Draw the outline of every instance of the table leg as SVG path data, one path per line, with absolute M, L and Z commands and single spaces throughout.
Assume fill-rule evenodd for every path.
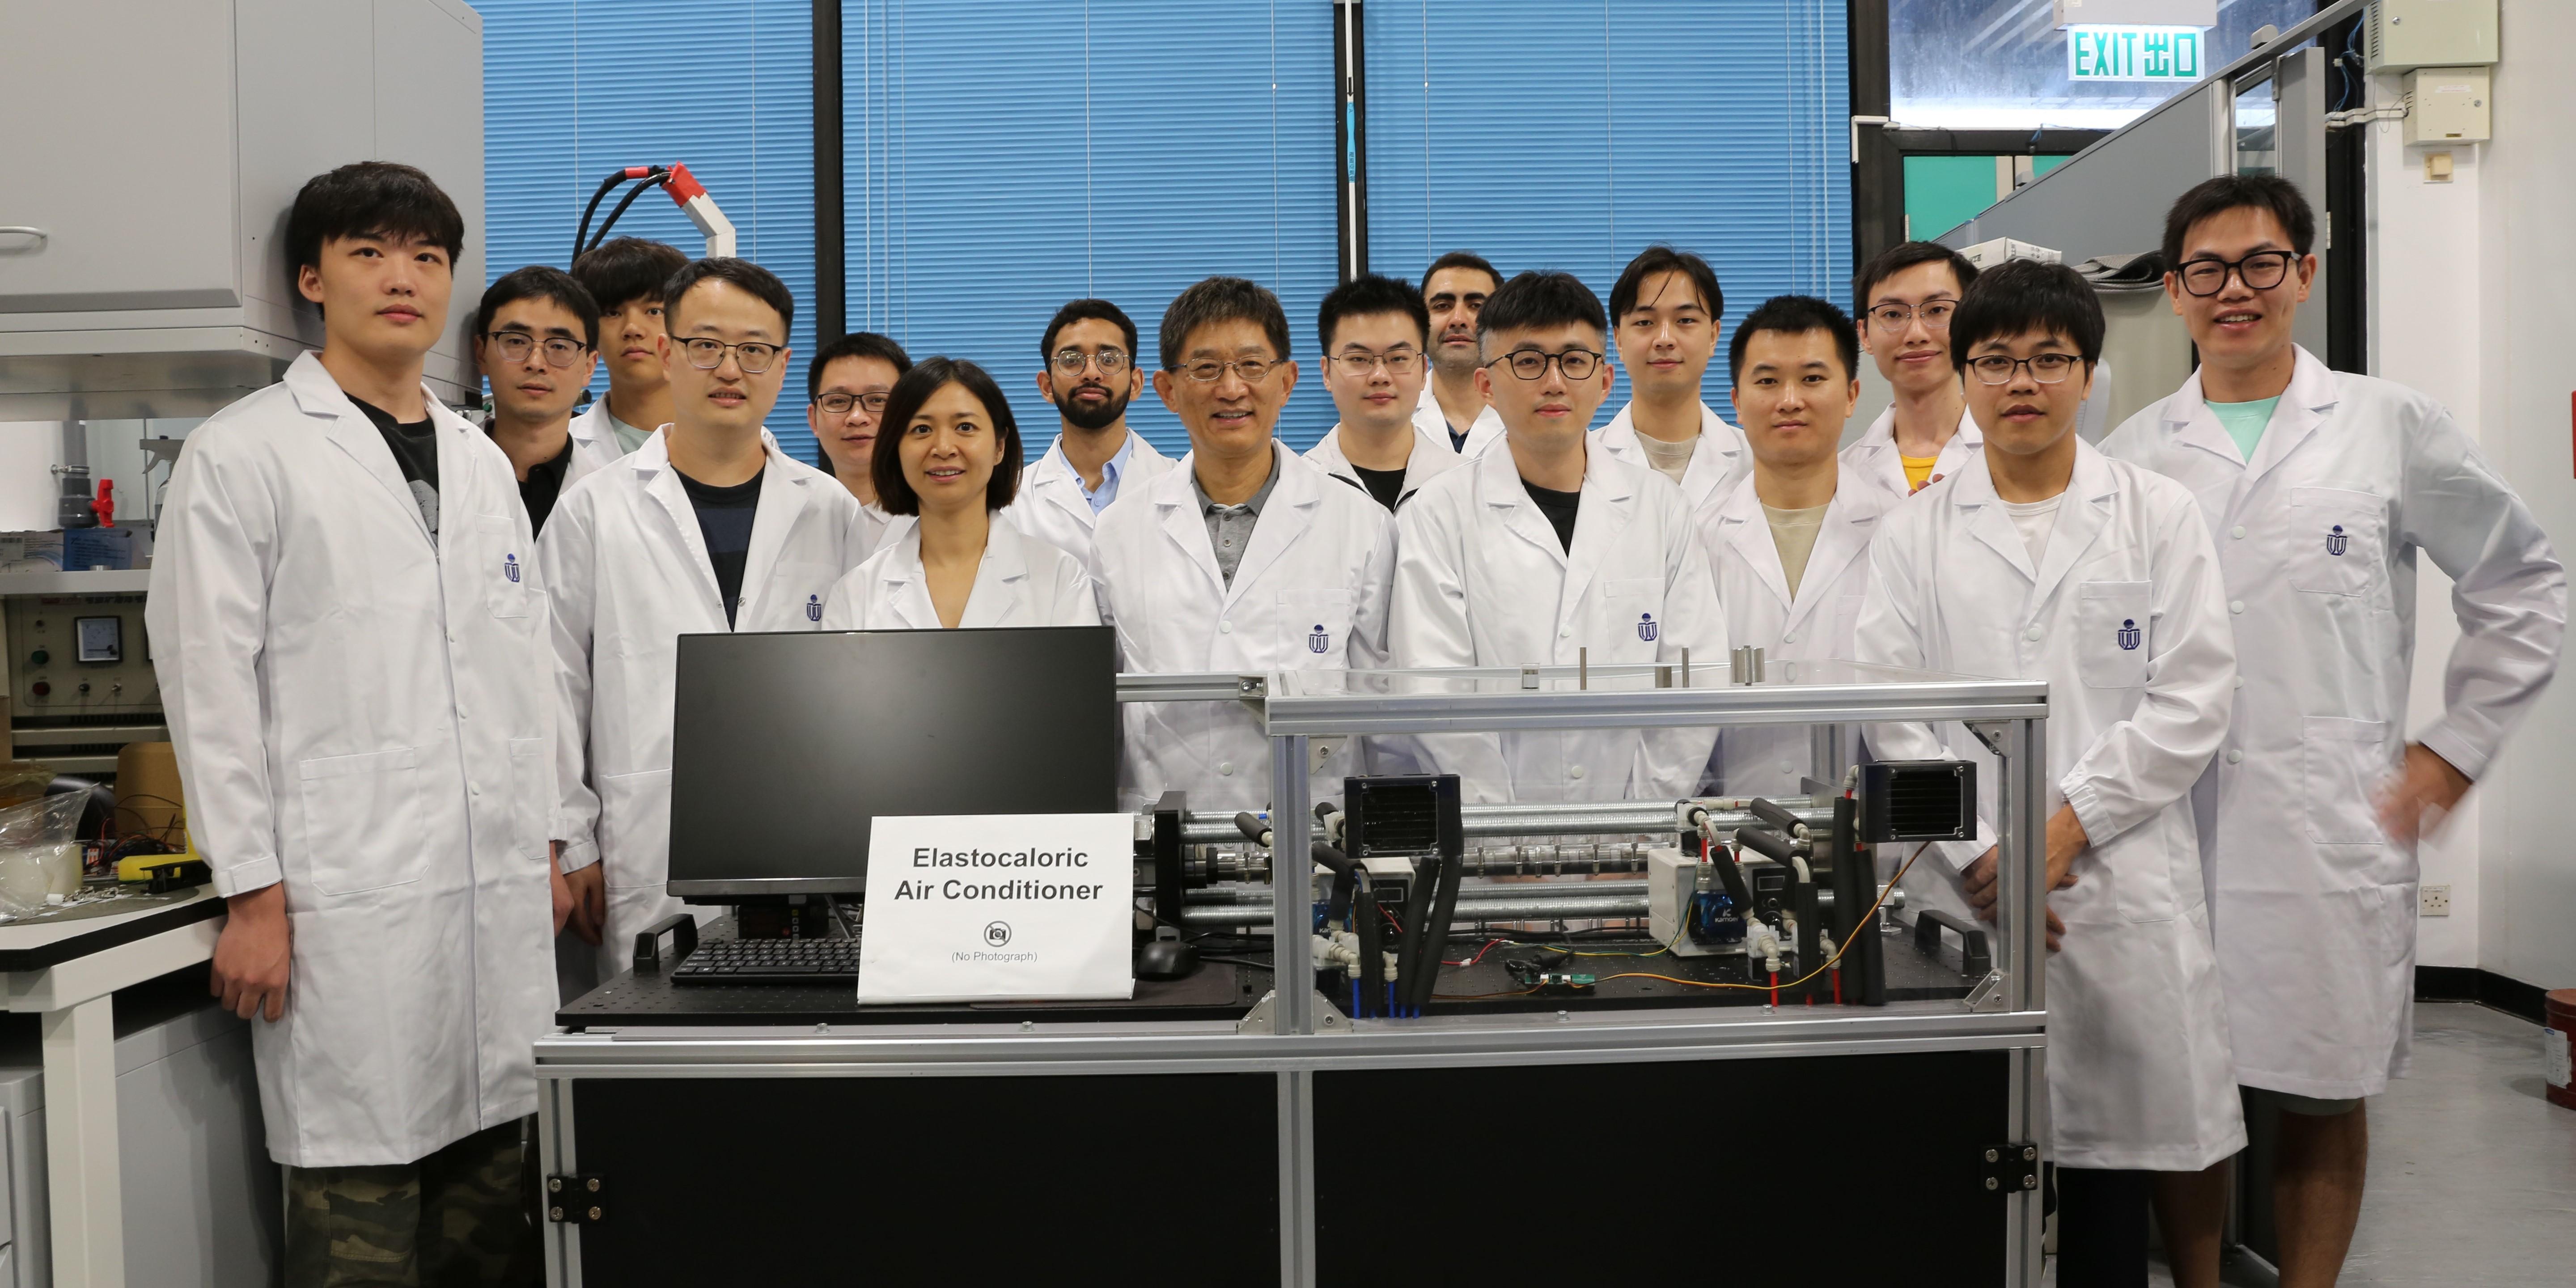
M 41 1016 L 53 1282 L 60 1288 L 121 1288 L 124 1283 L 121 1193 L 112 995 L 103 995 Z

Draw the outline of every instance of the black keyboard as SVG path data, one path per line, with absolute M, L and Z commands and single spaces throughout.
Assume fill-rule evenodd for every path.
M 856 938 L 811 939 L 704 940 L 671 972 L 674 984 L 745 984 L 780 983 L 854 986 L 858 970 L 860 941 Z

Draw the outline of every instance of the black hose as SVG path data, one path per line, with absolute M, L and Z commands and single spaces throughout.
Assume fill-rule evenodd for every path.
M 592 236 L 584 250 L 596 249 L 602 243 L 617 220 L 641 195 L 655 187 L 668 172 L 659 166 L 655 168 L 635 187 L 627 192 Z
M 1267 845 L 1266 833 L 1270 830 L 1257 814 L 1248 811 L 1237 813 L 1234 817 L 1234 823 L 1245 838 L 1257 844 Z
M 1375 891 L 1363 888 L 1354 895 L 1352 906 L 1360 969 L 1353 1018 L 1365 1016 L 1383 1009 L 1385 1005 L 1384 968 L 1382 934 Z
M 1397 990 L 1400 999 L 1411 997 L 1416 981 L 1424 975 L 1423 942 L 1433 892 L 1431 874 L 1423 867 L 1426 860 L 1416 859 L 1414 876 L 1408 885 L 1398 956 Z
M 1785 836 L 1765 828 L 1745 827 L 1736 831 L 1736 839 L 1739 845 L 1785 865 L 1796 855 L 1793 845 Z
M 1749 812 L 1785 837 L 1795 837 L 1803 823 L 1784 808 L 1765 798 L 1754 798 L 1748 804 Z
M 1442 854 L 1437 895 L 1430 922 L 1426 929 L 1426 968 L 1411 990 L 1411 1005 L 1415 1015 L 1430 1000 L 1438 971 L 1445 957 L 1464 866 L 1463 855 Z
M 573 243 L 573 259 L 577 260 L 586 248 L 592 219 L 600 203 L 609 192 L 630 177 L 624 167 L 609 174 L 598 186 L 585 208 Z

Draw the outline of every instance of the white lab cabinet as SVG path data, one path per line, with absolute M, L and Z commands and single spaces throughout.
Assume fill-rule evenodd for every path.
M 281 1179 L 265 1148 L 247 1023 L 216 1007 L 205 991 L 206 970 L 199 967 L 118 993 L 115 1046 L 125 1283 L 133 1288 L 226 1288 L 277 1282 L 282 1234 Z M 0 1017 L 0 1288 L 45 1288 L 51 1281 L 44 1084 L 35 1016 Z
M 395 160 L 422 167 L 457 203 L 467 228 L 447 334 L 427 372 L 442 395 L 461 398 L 474 385 L 464 333 L 483 280 L 481 17 L 459 0 L 0 0 L 0 121 L 9 122 L 0 200 L 0 420 L 202 416 L 275 379 L 299 351 L 321 343 L 320 315 L 296 293 L 282 233 L 294 194 L 309 177 L 353 160 Z

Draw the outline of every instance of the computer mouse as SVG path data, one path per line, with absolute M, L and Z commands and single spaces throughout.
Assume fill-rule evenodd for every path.
M 1137 955 L 1135 973 L 1138 978 L 1152 980 L 1170 980 L 1184 978 L 1194 973 L 1200 966 L 1198 952 L 1195 947 L 1176 938 L 1158 938 L 1142 946 Z

